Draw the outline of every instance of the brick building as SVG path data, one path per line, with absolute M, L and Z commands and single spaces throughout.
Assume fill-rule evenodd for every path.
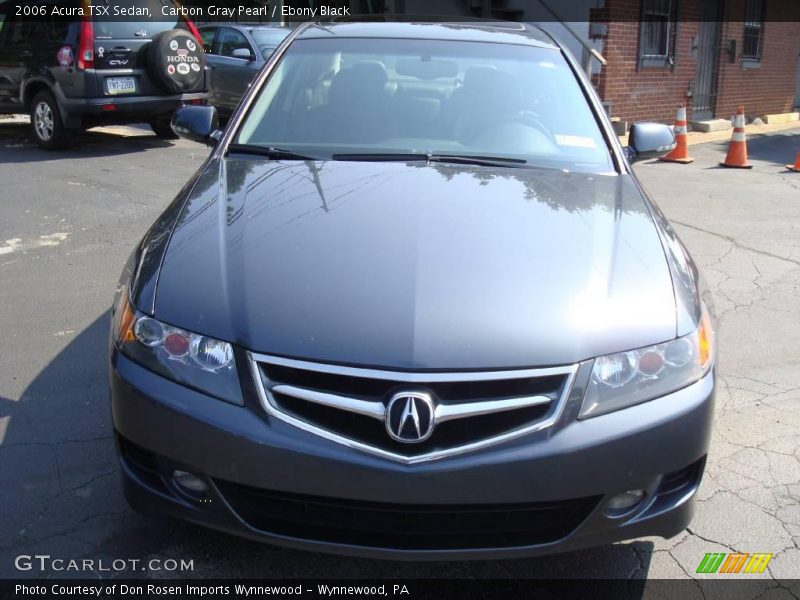
M 800 102 L 800 0 L 605 0 L 603 8 L 592 12 L 592 20 L 601 25 L 592 28 L 603 41 L 601 50 L 609 63 L 592 77 L 600 95 L 609 105 L 611 114 L 626 121 L 649 120 L 669 121 L 674 118 L 676 104 L 686 102 L 690 120 L 730 117 L 742 103 L 749 117 L 792 111 Z

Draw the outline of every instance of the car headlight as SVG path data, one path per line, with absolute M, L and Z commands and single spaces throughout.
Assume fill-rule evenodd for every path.
M 129 299 L 125 288 L 120 293 L 114 311 L 113 334 L 119 351 L 136 362 L 162 376 L 232 403 L 244 405 L 237 373 L 233 349 L 229 343 L 181 329 L 161 322 L 156 319 L 136 311 Z
M 595 358 L 591 377 L 584 398 L 579 418 L 593 417 L 631 406 L 674 392 L 695 382 L 705 375 L 714 363 L 713 334 L 707 311 L 703 307 L 700 325 L 694 332 L 671 341 L 643 348 Z

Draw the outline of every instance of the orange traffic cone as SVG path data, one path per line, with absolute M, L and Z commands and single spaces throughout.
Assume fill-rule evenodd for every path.
M 694 159 L 689 157 L 688 148 L 687 123 L 685 103 L 681 103 L 678 108 L 674 128 L 674 132 L 676 140 L 676 147 L 668 154 L 659 158 L 662 161 L 675 162 L 685 164 L 691 163 Z
M 747 154 L 745 128 L 744 106 L 739 106 L 735 119 L 733 133 L 725 161 L 719 165 L 732 168 L 752 168 L 752 165 L 748 164 L 747 159 Z
M 800 172 L 800 152 L 799 150 L 796 156 L 795 162 L 792 166 L 791 164 L 786 165 L 786 168 L 791 171 L 798 172 Z

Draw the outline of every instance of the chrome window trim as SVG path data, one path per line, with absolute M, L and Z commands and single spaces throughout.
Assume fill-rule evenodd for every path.
M 405 372 L 351 367 L 305 361 L 255 353 L 247 351 L 248 362 L 261 405 L 268 415 L 327 440 L 370 454 L 406 464 L 413 464 L 431 461 L 462 454 L 491 446 L 551 427 L 559 420 L 563 413 L 572 389 L 579 365 L 575 364 L 559 367 L 470 372 Z M 264 363 L 325 373 L 376 379 L 383 379 L 408 383 L 460 381 L 480 381 L 561 375 L 567 376 L 561 395 L 555 400 L 555 406 L 548 417 L 530 425 L 498 436 L 494 436 L 472 443 L 413 456 L 408 456 L 384 450 L 337 434 L 292 416 L 278 409 L 262 379 L 259 363 Z M 383 420 L 383 409 L 378 417 L 375 406 L 363 406 L 377 404 L 372 402 L 349 399 L 355 401 L 348 408 L 337 403 L 333 406 Z M 503 399 L 475 404 L 485 405 L 491 403 L 499 406 L 508 402 L 523 400 L 532 406 L 543 402 L 538 398 L 550 398 L 533 396 L 513 399 Z M 327 405 L 345 397 L 319 392 L 313 392 L 316 401 Z M 437 416 L 439 421 L 466 415 L 447 415 L 447 411 L 439 412 L 440 404 L 437 408 Z M 286 385 L 294 391 L 301 390 L 304 394 L 311 391 Z M 505 410 L 517 407 L 509 405 Z

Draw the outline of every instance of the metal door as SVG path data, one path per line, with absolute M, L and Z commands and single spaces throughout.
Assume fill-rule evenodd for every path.
M 795 108 L 800 108 L 800 54 L 798 54 L 796 70 L 796 82 L 795 99 L 794 104 Z
M 702 0 L 702 10 L 699 34 L 695 42 L 696 58 L 696 75 L 694 95 L 694 102 L 692 118 L 696 120 L 711 119 L 714 115 L 718 75 L 718 64 L 720 51 L 719 40 L 721 5 L 721 0 Z

